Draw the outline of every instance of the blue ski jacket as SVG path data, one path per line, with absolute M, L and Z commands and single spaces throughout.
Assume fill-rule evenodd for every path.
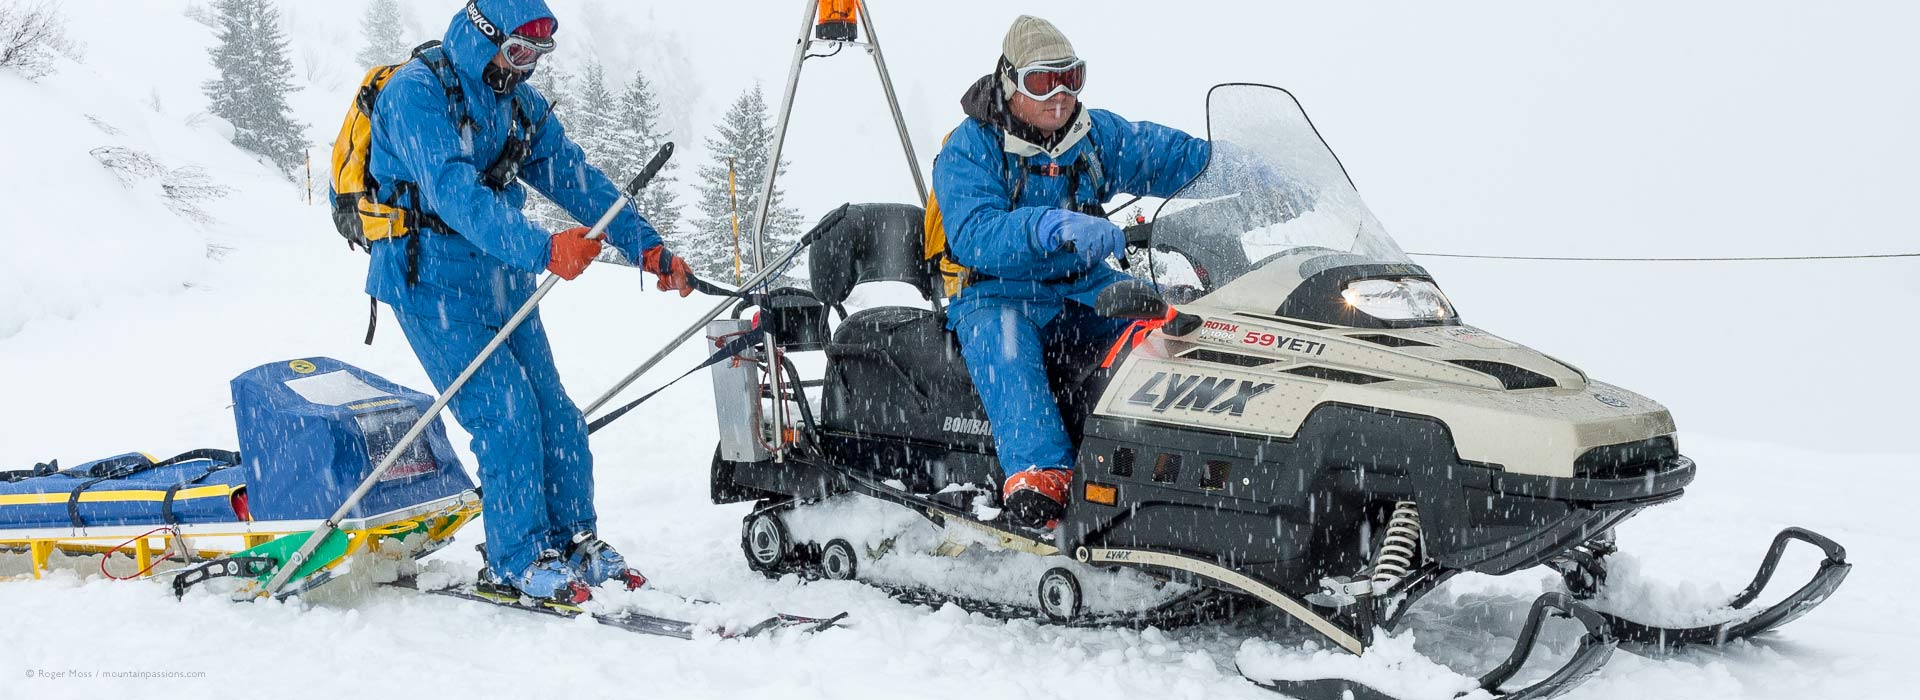
M 1054 208 L 1083 210 L 1125 193 L 1168 198 L 1207 166 L 1209 142 L 1152 122 L 1130 122 L 1108 111 L 1083 108 L 1055 140 L 1040 138 L 1006 115 L 994 75 L 977 81 L 961 101 L 968 118 L 950 134 L 933 167 L 933 193 L 945 224 L 949 255 L 975 272 L 975 281 L 964 288 L 950 307 L 950 319 L 956 324 L 976 308 L 1017 302 L 1032 322 L 1043 326 L 1058 313 L 1065 298 L 1092 306 L 1096 293 L 1124 275 L 1101 262 L 1086 264 L 1078 254 L 1040 249 L 1035 232 L 1041 215 Z
M 443 38 L 444 51 L 456 76 L 471 127 L 457 124 L 462 107 L 451 105 L 441 81 L 423 61 L 413 60 L 397 71 L 382 91 L 374 111 L 369 169 L 385 197 L 392 197 L 391 183 L 410 182 L 417 186 L 422 200 L 416 205 L 443 221 L 453 232 L 417 231 L 407 237 L 419 237 L 418 282 L 407 283 L 406 237 L 374 242 L 366 289 L 370 295 L 396 308 L 419 315 L 500 325 L 531 295 L 550 258 L 550 232 L 533 224 L 521 213 L 527 194 L 519 182 L 497 191 L 482 184 L 482 176 L 509 138 L 515 102 L 539 127 L 519 176 L 580 221 L 592 223 L 619 197 L 618 187 L 592 165 L 553 115 L 548 100 L 524 81 L 510 95 L 497 95 L 482 79 L 483 69 L 499 50 L 462 11 L 454 16 Z M 478 0 L 472 5 L 503 33 L 552 14 L 544 0 Z M 631 260 L 661 242 L 657 233 L 630 205 L 607 229 L 607 239 Z

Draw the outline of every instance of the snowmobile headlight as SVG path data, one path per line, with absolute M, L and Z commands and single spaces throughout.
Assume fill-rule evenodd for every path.
M 1456 314 L 1448 299 L 1434 283 L 1424 279 L 1366 279 L 1350 282 L 1342 292 L 1343 300 L 1350 306 L 1378 319 L 1390 321 L 1429 320 L 1444 320 L 1454 318 Z

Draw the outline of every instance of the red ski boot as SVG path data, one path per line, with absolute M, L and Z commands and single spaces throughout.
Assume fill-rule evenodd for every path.
M 1003 486 L 1002 508 L 1008 521 L 1024 527 L 1052 529 L 1063 514 L 1072 483 L 1072 472 L 1066 469 L 1033 467 L 1009 476 Z

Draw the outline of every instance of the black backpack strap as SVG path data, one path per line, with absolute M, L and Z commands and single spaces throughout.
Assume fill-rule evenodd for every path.
M 1104 170 L 1097 156 L 1086 150 L 1073 162 L 1064 166 L 1057 163 L 1033 165 L 1024 157 L 1016 156 L 1017 164 L 1006 168 L 1006 177 L 1013 180 L 1013 198 L 1016 203 L 1023 192 L 1028 176 L 1063 177 L 1067 180 L 1068 209 L 1080 213 L 1105 219 L 1108 214 L 1100 203 L 1100 189 L 1104 180 Z M 1080 195 L 1082 175 L 1087 175 L 1088 186 L 1093 192 L 1092 198 L 1082 201 Z
M 440 83 L 447 100 L 447 113 L 458 131 L 472 129 L 475 125 L 468 112 L 464 96 L 464 91 L 455 74 L 451 63 L 439 41 L 431 41 L 415 49 L 414 56 L 422 61 L 436 77 Z
M 389 205 L 401 207 L 405 213 L 409 233 L 405 236 L 406 254 L 405 275 L 406 283 L 410 287 L 418 283 L 420 262 L 420 233 L 455 234 L 453 230 L 441 219 L 423 208 L 421 192 L 417 184 L 409 181 L 398 181 L 392 184 L 393 196 Z M 372 324 L 370 320 L 367 344 L 371 344 Z
M 377 323 L 378 313 L 378 300 L 369 294 L 369 316 L 366 334 L 363 343 L 369 346 L 373 344 Z
M 1085 138 L 1087 146 L 1076 163 L 1087 176 L 1088 184 L 1092 191 L 1092 197 L 1085 205 L 1089 215 L 1106 218 L 1109 214 L 1100 203 L 1106 197 L 1102 191 L 1105 186 L 1105 174 L 1104 167 L 1099 157 L 1097 144 L 1093 141 L 1091 130 Z

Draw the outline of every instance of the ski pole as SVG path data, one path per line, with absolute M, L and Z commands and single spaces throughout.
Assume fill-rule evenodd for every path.
M 722 301 L 674 338 L 660 350 L 623 378 L 601 396 L 586 407 L 582 415 L 591 416 L 692 337 L 736 302 L 732 297 Z M 810 231 L 772 265 L 761 270 L 744 284 L 740 285 L 740 290 L 749 290 L 774 275 L 824 232 L 836 226 L 845 215 L 850 205 L 843 205 L 829 213 Z
M 358 486 L 334 514 L 313 531 L 302 545 L 280 568 L 269 581 L 261 595 L 270 596 L 283 587 L 321 544 L 338 530 L 338 525 L 421 435 L 461 388 L 534 310 L 542 299 L 562 278 L 550 273 L 537 289 L 463 371 L 436 399 L 432 405 L 393 446 L 377 466 Z M 665 164 L 673 153 L 674 145 L 670 142 L 663 145 L 639 175 L 633 179 L 585 236 L 589 240 L 597 240 L 604 236 L 604 231 Z

